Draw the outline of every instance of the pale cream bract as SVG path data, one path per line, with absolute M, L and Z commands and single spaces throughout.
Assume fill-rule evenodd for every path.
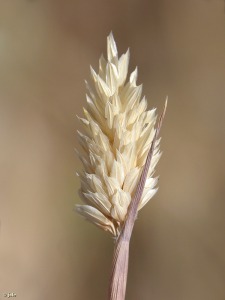
M 99 70 L 98 74 L 91 68 L 92 86 L 86 82 L 88 92 L 87 97 L 87 107 L 84 111 L 84 118 L 79 118 L 85 128 L 85 134 L 78 131 L 79 141 L 82 148 L 82 153 L 77 152 L 83 164 L 84 170 L 78 174 L 81 182 L 81 188 L 79 193 L 85 205 L 76 205 L 76 210 L 90 221 L 101 228 L 111 233 L 115 236 L 119 236 L 121 229 L 126 218 L 127 210 L 133 196 L 152 141 L 154 136 L 155 130 L 154 126 L 156 121 L 155 109 L 147 111 L 147 102 L 144 96 L 141 100 L 142 85 L 136 86 L 137 74 L 137 69 L 134 70 L 127 79 L 129 59 L 129 50 L 119 58 L 116 45 L 112 33 L 107 37 L 107 61 L 102 55 L 99 62 Z M 139 210 L 150 200 L 157 191 L 156 186 L 158 178 L 153 178 L 154 169 L 160 157 L 159 146 L 159 139 L 155 149 L 142 197 L 139 206 Z

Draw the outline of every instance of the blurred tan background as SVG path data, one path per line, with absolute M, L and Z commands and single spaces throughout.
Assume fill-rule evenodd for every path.
M 85 92 L 84 79 L 89 79 L 89 64 L 97 68 L 99 56 L 106 51 L 106 36 L 113 31 L 121 55 L 129 46 L 131 50 L 131 70 L 138 64 L 139 82 L 144 84 L 144 93 L 149 101 L 149 107 L 157 107 L 161 112 L 165 98 L 169 95 L 169 105 L 162 133 L 162 145 L 163 155 L 156 172 L 160 175 L 159 192 L 139 215 L 132 238 L 127 295 L 128 300 L 225 300 L 225 294 L 225 67 L 225 5 L 223 0 L 145 0 L 107 1 L 101 0 L 85 1 L 1 0 L 0 6 L 0 210 L 0 300 L 6 292 L 15 292 L 18 300 L 62 299 L 75 300 L 102 300 L 106 298 L 113 248 L 113 243 L 110 237 L 85 221 L 73 212 L 73 205 L 80 201 L 77 195 L 79 184 L 74 172 L 81 166 L 73 150 L 77 146 L 76 131 L 79 125 L 75 115 L 82 115 L 82 107 L 85 103 Z

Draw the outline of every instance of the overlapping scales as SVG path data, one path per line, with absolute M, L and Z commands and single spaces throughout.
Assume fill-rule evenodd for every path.
M 147 112 L 147 102 L 145 97 L 141 98 L 142 90 L 142 85 L 137 86 L 137 69 L 135 69 L 127 79 L 129 60 L 129 50 L 119 58 L 116 45 L 112 33 L 107 37 L 107 61 L 102 55 L 99 61 L 99 68 L 98 75 L 91 66 L 91 72 L 92 84 L 86 82 L 87 90 L 87 104 L 84 110 L 84 118 L 79 118 L 85 128 L 85 133 L 78 132 L 79 142 L 82 148 L 82 154 L 77 152 L 83 164 L 84 170 L 79 175 L 81 183 L 81 188 L 79 194 L 86 205 L 77 205 L 77 211 L 93 223 L 103 229 L 110 232 L 115 236 L 118 236 L 126 216 L 129 205 L 133 196 L 155 132 L 154 126 L 156 121 L 155 108 Z M 159 146 L 159 141 L 158 139 L 152 160 L 144 190 L 139 206 L 139 210 L 150 200 L 157 190 L 156 186 L 158 179 L 153 177 L 154 169 L 160 157 Z

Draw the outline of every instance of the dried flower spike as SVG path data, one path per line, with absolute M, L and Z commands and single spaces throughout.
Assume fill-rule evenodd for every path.
M 118 238 L 122 229 L 127 216 L 128 208 L 134 195 L 152 142 L 155 134 L 155 126 L 156 120 L 155 109 L 147 111 L 147 101 L 144 96 L 141 100 L 142 85 L 136 85 L 137 75 L 137 68 L 132 72 L 127 80 L 128 67 L 129 61 L 129 50 L 119 58 L 116 45 L 112 33 L 107 37 L 107 61 L 102 55 L 99 62 L 99 70 L 98 74 L 91 68 L 92 85 L 86 82 L 88 92 L 87 97 L 87 107 L 84 111 L 84 118 L 79 118 L 85 128 L 85 133 L 78 132 L 79 140 L 80 144 L 83 149 L 83 154 L 77 152 L 83 164 L 84 168 L 83 172 L 77 173 L 80 178 L 81 186 L 79 193 L 85 205 L 77 205 L 76 210 L 94 224 L 106 231 L 110 232 L 114 236 Z M 159 146 L 159 139 L 156 139 L 150 167 L 149 167 L 142 195 L 138 205 L 138 211 L 153 197 L 157 190 L 156 186 L 158 178 L 153 178 L 154 169 L 160 157 Z
M 167 102 L 156 126 L 155 109 L 147 111 L 147 102 L 145 97 L 141 99 L 142 86 L 136 86 L 137 74 L 137 69 L 127 78 L 129 58 L 129 50 L 118 59 L 117 47 L 111 33 L 107 40 L 107 62 L 102 55 L 99 64 L 99 75 L 91 67 L 91 74 L 93 82 L 92 88 L 87 82 L 88 93 L 87 98 L 87 107 L 84 111 L 85 118 L 79 118 L 86 129 L 85 134 L 78 132 L 81 145 L 83 149 L 83 154 L 77 152 L 84 166 L 83 172 L 78 173 L 81 183 L 80 195 L 86 205 L 77 205 L 77 211 L 93 223 L 116 237 L 116 241 L 109 290 L 108 300 L 124 300 L 125 296 L 128 268 L 129 244 L 135 220 L 138 212 L 152 197 L 156 191 L 157 178 L 153 178 L 154 169 L 160 157 L 159 146 L 159 133 L 165 113 Z

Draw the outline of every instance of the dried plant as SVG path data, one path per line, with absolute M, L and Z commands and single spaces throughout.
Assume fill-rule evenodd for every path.
M 125 295 L 128 266 L 129 244 L 134 223 L 138 212 L 153 196 L 157 190 L 156 185 L 159 179 L 153 177 L 155 167 L 161 155 L 159 149 L 159 140 L 158 135 L 165 112 L 166 105 L 157 125 L 156 120 L 155 109 L 147 111 L 147 101 L 144 96 L 141 100 L 142 85 L 137 85 L 137 68 L 132 73 L 127 81 L 129 58 L 129 50 L 119 58 L 116 45 L 112 33 L 107 37 L 107 61 L 102 55 L 99 62 L 99 70 L 98 74 L 91 68 L 92 85 L 86 82 L 88 92 L 87 97 L 87 107 L 84 111 L 84 118 L 79 118 L 85 128 L 85 134 L 78 131 L 79 141 L 83 150 L 82 154 L 77 151 L 84 167 L 83 171 L 77 174 L 80 178 L 81 183 L 80 196 L 85 204 L 76 206 L 76 210 L 88 220 L 102 229 L 111 233 L 116 239 L 112 273 L 110 282 L 109 295 L 109 300 L 125 300 Z

